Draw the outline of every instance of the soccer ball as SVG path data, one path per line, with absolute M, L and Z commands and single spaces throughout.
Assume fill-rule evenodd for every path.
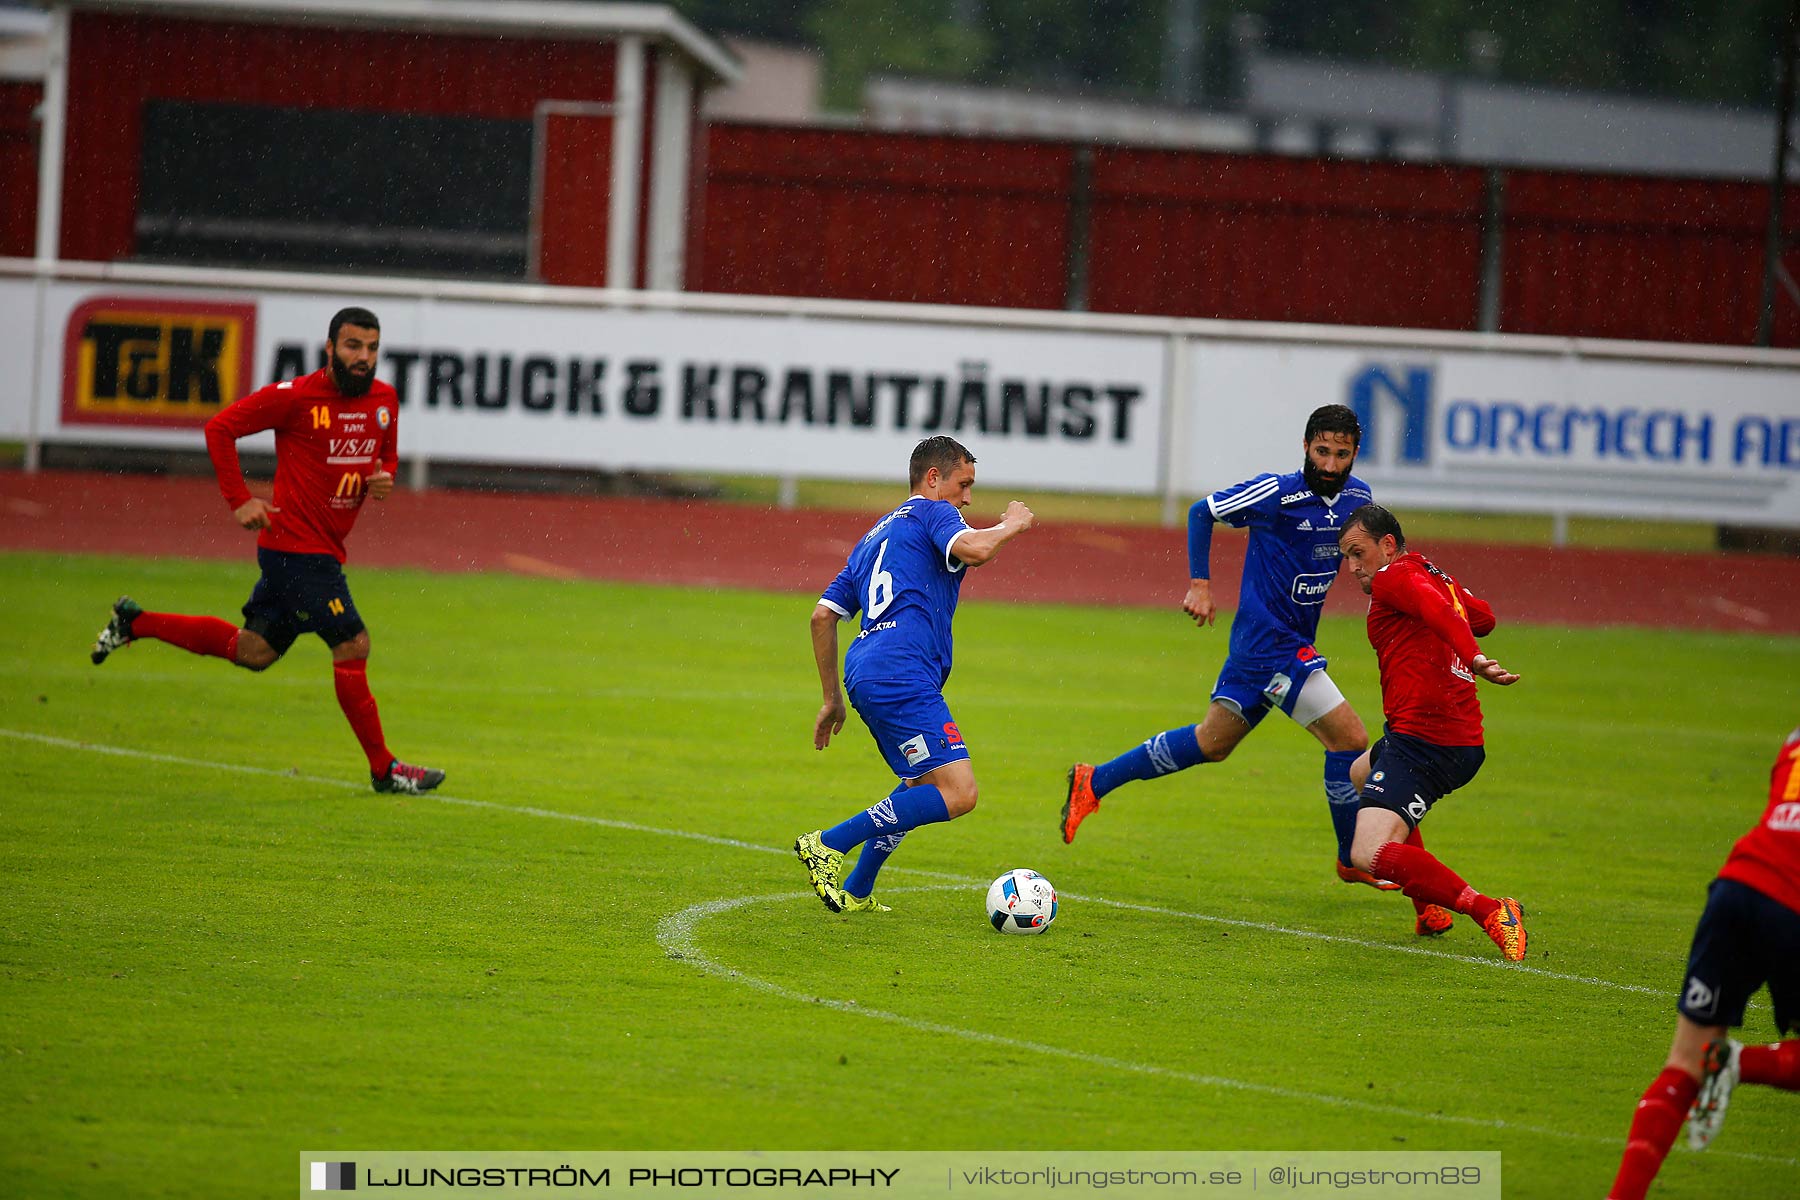
M 1015 869 L 994 880 L 987 892 L 986 906 L 990 924 L 999 932 L 1013 934 L 1039 934 L 1049 927 L 1058 912 L 1056 894 L 1051 882 L 1031 869 Z

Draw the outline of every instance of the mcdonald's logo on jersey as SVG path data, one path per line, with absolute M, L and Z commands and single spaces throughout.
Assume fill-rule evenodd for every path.
M 257 310 L 255 304 L 217 303 L 126 297 L 95 297 L 75 307 L 65 328 L 62 423 L 197 427 L 251 389 Z
M 360 495 L 364 486 L 364 477 L 358 472 L 348 472 L 341 476 L 336 487 L 335 496 L 339 498 L 356 498 Z

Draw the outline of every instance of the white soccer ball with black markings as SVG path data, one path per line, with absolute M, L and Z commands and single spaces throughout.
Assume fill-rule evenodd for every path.
M 990 924 L 999 932 L 1013 934 L 1038 934 L 1047 929 L 1057 914 L 1058 903 L 1054 888 L 1048 880 L 1033 870 L 1015 869 L 1001 876 L 992 883 L 987 893 L 986 905 Z

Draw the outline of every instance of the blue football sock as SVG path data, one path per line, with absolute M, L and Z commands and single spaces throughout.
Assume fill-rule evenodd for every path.
M 1339 863 L 1351 864 L 1351 848 L 1354 837 L 1360 798 L 1357 789 L 1351 781 L 1351 767 L 1363 752 L 1354 751 L 1326 751 L 1324 755 L 1324 787 L 1337 840 L 1337 854 Z
M 874 837 L 865 842 L 853 870 L 843 884 L 844 891 L 860 899 L 865 898 L 872 892 L 877 874 L 890 856 L 899 846 L 905 833 L 896 833 Z
M 1138 747 L 1094 768 L 1092 787 L 1097 800 L 1121 784 L 1129 781 L 1149 779 L 1175 772 L 1207 761 L 1199 746 L 1194 726 L 1189 725 L 1170 730 L 1155 736 Z
M 949 813 L 940 789 L 932 785 L 908 786 L 904 783 L 876 804 L 822 833 L 821 840 L 828 848 L 844 852 L 881 834 L 905 832 L 922 825 L 949 820 Z

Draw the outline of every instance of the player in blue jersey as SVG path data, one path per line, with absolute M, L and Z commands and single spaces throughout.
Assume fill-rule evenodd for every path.
M 846 700 L 837 680 L 838 623 L 861 612 L 860 629 L 844 656 L 844 689 L 900 783 L 882 800 L 835 826 L 801 835 L 794 848 L 822 901 L 832 911 L 887 911 L 871 897 L 876 875 L 909 829 L 961 816 L 976 807 L 977 787 L 968 751 L 941 693 L 952 667 L 952 622 L 966 568 L 988 563 L 1004 544 L 1031 527 L 1035 517 L 1023 503 L 1011 501 L 998 525 L 977 531 L 964 523 L 959 511 L 971 502 L 976 458 L 953 438 L 936 435 L 917 444 L 910 461 L 911 498 L 875 523 L 851 551 L 847 563 L 821 597 L 811 617 L 812 643 L 824 698 L 814 723 L 814 748 L 823 750 L 847 720 Z M 854 872 L 840 883 L 844 853 L 862 844 Z
M 1072 766 L 1060 825 L 1065 842 L 1072 842 L 1079 825 L 1113 789 L 1128 781 L 1158 777 L 1199 764 L 1222 762 L 1269 711 L 1277 708 L 1312 733 L 1324 747 L 1324 786 L 1337 839 L 1337 873 L 1341 879 L 1393 890 L 1393 886 L 1349 865 L 1359 799 L 1349 769 L 1368 744 L 1365 726 L 1326 672 L 1327 662 L 1313 646 L 1322 606 L 1339 569 L 1338 533 L 1345 517 L 1373 498 L 1367 485 L 1352 474 L 1362 432 L 1353 410 L 1335 403 L 1313 411 L 1304 430 L 1302 470 L 1288 474 L 1265 473 L 1197 501 L 1189 513 L 1190 586 L 1181 608 L 1200 625 L 1213 624 L 1216 610 L 1210 584 L 1210 544 L 1214 522 L 1250 529 L 1237 612 L 1231 628 L 1228 656 L 1201 724 L 1168 730 L 1105 764 Z

